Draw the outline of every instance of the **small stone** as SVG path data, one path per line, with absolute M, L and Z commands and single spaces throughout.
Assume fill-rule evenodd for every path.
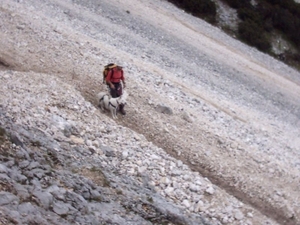
M 244 217 L 243 213 L 239 210 L 236 210 L 234 214 L 234 218 L 237 220 L 242 220 Z
M 253 214 L 250 212 L 248 212 L 247 215 L 247 217 L 252 218 L 253 218 Z
M 17 202 L 19 201 L 18 197 L 13 194 L 10 194 L 12 193 L 2 191 L 1 193 L 0 191 L 0 206 L 8 205 L 9 204 L 13 202 Z
M 71 142 L 73 142 L 75 144 L 84 144 L 84 140 L 81 138 L 77 137 L 73 135 L 71 135 L 70 138 Z
M 190 208 L 191 204 L 190 203 L 186 198 L 182 203 L 186 208 Z
M 69 210 L 69 209 L 68 205 L 62 202 L 56 202 L 58 203 L 53 203 L 53 207 L 52 207 L 54 212 L 59 215 L 61 216 L 66 215 L 68 214 Z
M 194 212 L 198 213 L 197 212 L 203 211 L 204 204 L 201 200 L 199 201 L 195 204 L 194 211 Z
M 129 152 L 127 151 L 123 151 L 122 154 L 122 158 L 123 160 L 127 158 L 129 154 Z
M 190 184 L 189 189 L 193 192 L 198 192 L 200 189 L 200 187 L 196 185 L 192 184 Z
M 204 191 L 207 193 L 211 195 L 213 195 L 215 192 L 214 188 L 211 186 L 209 187 Z

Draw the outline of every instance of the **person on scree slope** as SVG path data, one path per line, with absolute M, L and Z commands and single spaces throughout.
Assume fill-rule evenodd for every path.
M 122 85 L 123 84 L 124 89 L 126 86 L 125 79 L 123 70 L 121 66 L 116 66 L 108 71 L 108 73 L 105 79 L 110 91 L 111 96 L 114 98 L 121 96 L 123 92 L 122 87 Z M 123 116 L 124 115 L 127 114 L 126 113 L 124 109 L 125 105 L 124 104 L 120 104 L 119 106 L 119 110 Z M 121 80 L 122 82 L 123 83 L 121 85 Z

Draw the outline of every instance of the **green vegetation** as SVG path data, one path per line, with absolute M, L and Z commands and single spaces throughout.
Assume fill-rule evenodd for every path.
M 190 1 L 182 0 L 169 0 L 169 2 L 171 2 L 180 8 L 186 11 L 187 12 L 192 14 L 192 15 L 203 19 L 210 23 L 214 24 L 216 21 L 216 14 L 217 16 L 216 6 L 214 2 L 210 0 L 188 0 Z
M 228 27 L 224 27 L 223 30 L 231 35 L 235 35 L 240 40 L 247 44 L 256 48 L 261 51 L 269 54 L 300 70 L 300 4 L 296 4 L 294 0 L 257 0 L 253 1 L 249 0 L 221 0 L 225 3 L 237 10 L 238 16 L 240 20 L 237 31 L 231 31 Z M 180 0 L 167 0 L 170 2 L 190 13 L 195 16 L 201 18 L 215 26 L 217 21 L 216 4 L 211 0 L 192 0 L 188 1 Z M 272 46 L 271 39 L 275 32 L 283 36 L 296 50 L 295 52 L 286 51 L 281 54 L 277 55 L 272 51 L 271 46 Z
M 37 147 L 41 147 L 41 142 L 36 140 L 34 142 L 32 139 L 31 143 L 32 145 Z
M 2 144 L 4 142 L 5 138 L 6 132 L 4 128 L 0 127 L 0 144 Z
M 147 196 L 147 198 L 148 202 L 153 203 L 154 202 L 152 197 L 151 196 Z

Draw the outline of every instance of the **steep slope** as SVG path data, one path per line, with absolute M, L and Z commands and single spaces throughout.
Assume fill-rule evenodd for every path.
M 26 1 L 9 1 L 1 0 L 1 39 L 0 59 L 2 66 L 2 88 L 1 103 L 8 114 L 10 97 L 21 99 L 23 94 L 15 95 L 15 89 L 10 90 L 5 87 L 24 88 L 17 77 L 28 77 L 34 85 L 46 85 L 57 77 L 74 88 L 69 90 L 70 95 L 77 91 L 97 108 L 96 92 L 106 89 L 102 84 L 101 72 L 103 65 L 112 61 L 123 64 L 128 81 L 128 90 L 130 94 L 126 117 L 120 117 L 116 122 L 121 125 L 135 131 L 179 161 L 175 161 L 158 173 L 140 161 L 147 160 L 150 154 L 144 149 L 152 149 L 150 144 L 141 144 L 135 148 L 145 150 L 145 155 L 141 155 L 142 159 L 129 161 L 136 166 L 126 172 L 134 177 L 141 173 L 148 177 L 148 182 L 159 194 L 175 204 L 186 209 L 188 213 L 205 215 L 217 223 L 244 224 L 299 224 L 299 180 L 300 158 L 299 154 L 300 74 L 283 64 L 240 43 L 211 26 L 182 12 L 166 2 L 140 0 L 121 1 Z M 121 153 L 131 139 L 141 143 L 141 137 L 134 138 L 124 135 L 123 140 L 111 145 Z M 91 116 L 100 114 L 102 118 L 108 116 L 93 108 Z M 35 74 L 11 73 L 10 70 L 23 71 L 33 71 Z M 53 87 L 64 91 L 60 84 Z M 49 80 L 39 73 L 49 74 Z M 113 142 L 115 135 L 106 138 Z M 63 116 L 72 117 L 71 111 Z M 168 109 L 169 114 L 162 113 L 164 109 Z M 30 84 L 24 85 L 31 92 Z M 44 77 L 35 80 L 34 76 Z M 94 124 L 102 123 L 95 119 Z M 167 165 L 158 161 L 158 165 Z M 93 134 L 97 131 L 90 128 Z

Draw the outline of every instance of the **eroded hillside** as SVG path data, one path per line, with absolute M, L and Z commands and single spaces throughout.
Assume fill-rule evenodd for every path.
M 1 0 L 1 37 L 0 41 L 1 81 L 1 102 L 3 121 L 1 125 L 10 127 L 15 123 L 23 129 L 36 128 L 47 137 L 53 135 L 60 146 L 70 141 L 69 147 L 82 155 L 74 157 L 85 161 L 84 165 L 75 165 L 81 168 L 89 168 L 89 163 L 95 167 L 94 156 L 88 157 L 86 151 L 100 156 L 97 161 L 103 168 L 111 163 L 117 172 L 136 180 L 182 210 L 184 214 L 168 221 L 176 224 L 197 222 L 197 216 L 201 215 L 212 223 L 221 224 L 299 224 L 299 171 L 300 167 L 299 134 L 299 73 L 283 64 L 240 43 L 207 24 L 184 13 L 165 2 L 142 1 L 134 0 L 124 2 L 104 1 L 11 1 Z M 102 67 L 109 62 L 116 62 L 124 65 L 129 95 L 126 116 L 113 121 L 108 113 L 102 113 L 97 107 L 96 92 L 106 90 L 101 77 Z M 70 121 L 74 122 L 78 131 L 64 137 L 59 135 L 60 126 L 74 125 Z M 105 146 L 109 146 L 117 155 L 110 161 L 100 157 L 110 153 Z M 47 127 L 54 121 L 54 128 L 36 127 L 44 120 Z M 141 212 L 129 207 L 130 202 L 126 202 L 126 208 L 140 216 Z M 160 213 L 164 213 L 161 208 L 157 209 Z M 158 199 L 155 206 L 160 205 Z M 120 182 L 118 187 L 122 190 Z

